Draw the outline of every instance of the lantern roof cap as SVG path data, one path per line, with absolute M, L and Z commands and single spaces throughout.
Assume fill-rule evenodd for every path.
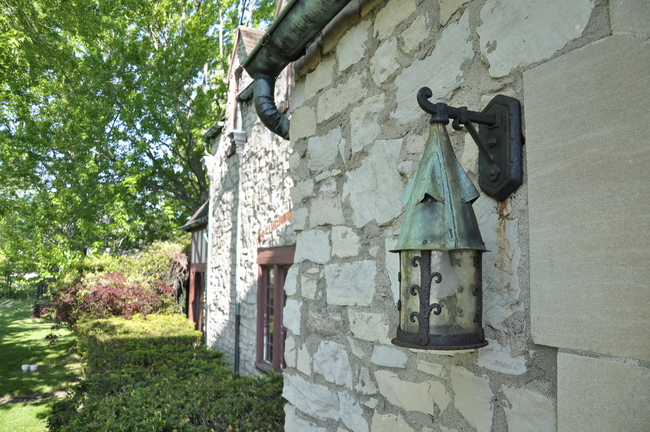
M 394 252 L 405 250 L 452 250 L 463 249 L 486 250 L 480 232 L 472 204 L 480 195 L 456 158 L 444 124 L 433 123 L 423 155 L 417 171 L 404 192 L 402 200 L 407 207 L 401 231 Z

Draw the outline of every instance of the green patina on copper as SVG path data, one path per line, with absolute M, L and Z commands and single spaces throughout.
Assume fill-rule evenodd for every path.
M 452 250 L 463 249 L 486 250 L 479 229 L 472 203 L 479 197 L 479 193 L 456 158 L 444 124 L 435 123 L 432 127 L 422 159 L 415 175 L 409 184 L 402 198 L 407 207 L 403 224 L 397 244 L 393 252 L 405 250 Z

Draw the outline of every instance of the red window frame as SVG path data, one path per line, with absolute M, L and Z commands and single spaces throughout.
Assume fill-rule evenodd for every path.
M 283 325 L 282 314 L 285 302 L 284 284 L 289 267 L 293 264 L 293 259 L 295 252 L 295 246 L 280 247 L 259 249 L 257 258 L 258 270 L 258 300 L 257 323 L 257 351 L 256 366 L 266 372 L 280 372 L 285 368 L 284 357 L 284 349 L 285 329 Z

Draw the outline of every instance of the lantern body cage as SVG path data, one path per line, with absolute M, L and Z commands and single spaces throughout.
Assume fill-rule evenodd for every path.
M 400 252 L 400 319 L 396 337 L 392 342 L 399 346 L 422 349 L 445 350 L 454 350 L 478 348 L 486 345 L 482 325 L 481 250 L 408 250 Z

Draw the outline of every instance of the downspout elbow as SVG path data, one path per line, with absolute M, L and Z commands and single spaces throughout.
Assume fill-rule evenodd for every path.
M 269 130 L 287 140 L 289 140 L 290 123 L 288 118 L 283 115 L 277 108 L 274 97 L 275 84 L 276 78 L 269 75 L 260 74 L 255 77 L 254 84 L 254 100 L 256 111 L 261 121 Z

